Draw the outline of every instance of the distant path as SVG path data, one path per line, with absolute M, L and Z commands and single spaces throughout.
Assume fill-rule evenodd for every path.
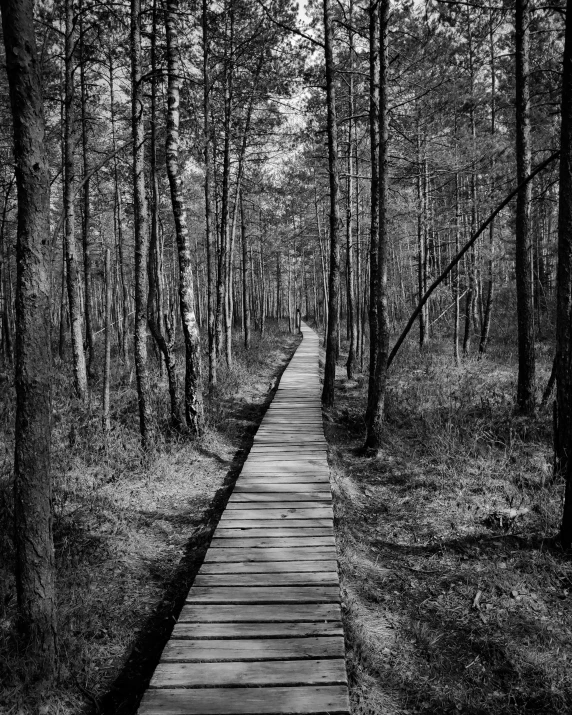
M 302 323 L 303 340 L 282 377 L 277 393 L 259 428 L 251 450 L 172 635 L 141 704 L 138 715 L 248 715 L 349 713 L 348 695 L 329 476 L 322 423 L 318 363 L 319 340 L 315 332 Z

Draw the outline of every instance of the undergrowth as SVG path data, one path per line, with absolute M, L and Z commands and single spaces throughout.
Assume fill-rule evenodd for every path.
M 367 386 L 363 373 L 350 383 L 345 378 L 343 350 L 338 369 L 336 408 L 325 421 L 333 478 L 345 626 L 353 710 L 355 715 L 406 713 L 488 715 L 536 713 L 563 715 L 572 711 L 572 609 L 570 603 L 572 564 L 554 543 L 562 510 L 563 485 L 552 480 L 551 410 L 526 419 L 515 412 L 516 359 L 498 343 L 484 359 L 467 358 L 457 368 L 452 361 L 450 346 L 436 343 L 423 356 L 411 345 L 400 355 L 390 374 L 383 448 L 375 458 L 362 452 L 365 431 L 363 417 Z M 549 349 L 544 351 L 538 365 L 539 385 L 544 385 L 550 371 Z
M 59 678 L 52 691 L 38 690 L 32 678 L 33 666 L 26 651 L 22 651 L 16 634 L 16 601 L 13 577 L 12 512 L 13 396 L 0 402 L 0 709 L 2 715 L 61 714 L 96 711 L 132 655 L 142 628 L 155 611 L 166 606 L 172 626 L 174 603 L 164 603 L 177 589 L 169 588 L 192 537 L 203 529 L 205 515 L 237 458 L 237 450 L 248 448 L 248 436 L 254 432 L 279 373 L 288 360 L 297 340 L 287 333 L 287 327 L 269 321 L 264 338 L 254 331 L 252 348 L 246 352 L 238 336 L 234 343 L 234 363 L 231 369 L 219 364 L 218 383 L 209 395 L 205 392 L 205 434 L 197 441 L 168 428 L 169 400 L 164 378 L 157 369 L 152 378 L 155 439 L 150 453 L 141 452 L 137 415 L 137 399 L 133 372 L 116 361 L 112 389 L 112 430 L 106 439 L 100 428 L 99 384 L 92 385 L 92 402 L 86 411 L 70 395 L 70 376 L 64 365 L 54 370 L 52 450 L 54 534 L 57 567 Z

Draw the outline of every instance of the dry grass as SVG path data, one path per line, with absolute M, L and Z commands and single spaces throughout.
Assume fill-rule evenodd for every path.
M 550 540 L 558 530 L 563 488 L 550 482 L 551 418 L 548 412 L 529 420 L 514 415 L 515 359 L 500 351 L 481 361 L 467 360 L 458 369 L 452 365 L 449 346 L 434 345 L 425 357 L 412 350 L 403 354 L 391 374 L 383 450 L 376 459 L 361 454 L 366 387 L 362 376 L 355 387 L 346 384 L 340 367 L 336 410 L 325 423 L 333 472 L 349 669 L 355 714 L 431 713 L 502 714 L 539 713 L 563 715 L 572 710 L 572 611 L 569 594 L 572 587 L 572 563 Z M 544 384 L 550 366 L 547 358 L 538 382 Z
M 139 444 L 134 378 L 117 370 L 119 380 L 113 387 L 113 430 L 106 442 L 101 434 L 97 401 L 85 412 L 69 398 L 69 375 L 60 372 L 54 394 L 53 472 L 54 478 L 54 534 L 57 558 L 60 679 L 52 692 L 37 692 L 30 677 L 31 665 L 19 647 L 15 631 L 15 594 L 12 576 L 13 554 L 10 536 L 13 404 L 2 402 L 2 437 L 4 443 L 0 493 L 0 712 L 4 715 L 36 713 L 57 715 L 86 711 L 97 699 L 101 712 L 134 712 L 138 692 L 125 695 L 137 681 L 140 692 L 143 668 L 134 649 L 146 643 L 144 630 L 156 628 L 161 638 L 172 626 L 182 591 L 183 597 L 210 532 L 208 528 L 222 506 L 212 509 L 216 499 L 224 501 L 224 488 L 242 460 L 279 372 L 287 362 L 296 341 L 281 327 L 270 324 L 264 338 L 255 335 L 251 351 L 246 353 L 237 340 L 233 370 L 221 369 L 219 383 L 206 405 L 207 430 L 197 442 L 169 430 L 166 390 L 161 377 L 155 374 L 154 394 L 157 436 L 152 454 L 142 455 Z M 125 676 L 126 664 L 133 672 Z

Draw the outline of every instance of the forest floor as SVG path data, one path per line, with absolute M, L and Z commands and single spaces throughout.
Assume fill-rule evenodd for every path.
M 272 397 L 276 383 L 300 339 L 287 333 L 287 326 L 268 322 L 264 339 L 254 332 L 251 351 L 244 351 L 237 333 L 233 369 L 220 368 L 217 388 L 205 403 L 206 431 L 197 441 L 171 431 L 167 425 L 167 390 L 158 373 L 155 377 L 154 392 L 157 433 L 153 452 L 145 456 L 140 451 L 134 375 L 117 368 L 112 397 L 112 431 L 106 443 L 100 430 L 99 400 L 86 413 L 69 396 L 70 375 L 58 371 L 54 394 L 53 453 L 54 499 L 54 535 L 56 554 L 61 675 L 57 685 L 51 693 L 33 689 L 27 653 L 19 651 L 14 635 L 15 607 L 11 505 L 13 399 L 0 402 L 0 603 L 0 714 L 7 715 L 65 715 L 82 712 L 132 714 L 157 662 L 250 447 L 254 433 Z
M 572 710 L 572 562 L 554 543 L 562 508 L 563 485 L 551 483 L 551 409 L 527 420 L 514 414 L 513 399 L 516 389 L 516 357 L 501 349 L 482 360 L 468 359 L 455 368 L 449 345 L 434 345 L 421 357 L 414 346 L 405 347 L 390 374 L 384 446 L 377 458 L 362 454 L 367 383 L 364 373 L 349 383 L 345 377 L 345 354 L 340 356 L 336 388 L 336 408 L 324 416 L 334 494 L 349 674 L 354 715 L 434 714 L 463 713 L 468 715 L 569 714 Z M 545 386 L 550 368 L 549 349 L 539 346 L 539 385 Z

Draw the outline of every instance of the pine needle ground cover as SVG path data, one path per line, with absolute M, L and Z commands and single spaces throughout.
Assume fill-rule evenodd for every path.
M 348 659 L 354 714 L 367 715 L 407 713 L 487 715 L 539 713 L 564 715 L 572 710 L 572 563 L 550 540 L 558 531 L 564 485 L 551 482 L 551 408 L 530 420 L 514 414 L 516 367 L 510 354 L 464 362 L 459 368 L 452 366 L 449 344 L 420 357 L 417 351 L 401 355 L 391 373 L 384 446 L 377 458 L 362 454 L 367 384 L 364 376 L 349 384 L 345 379 L 344 354 L 338 363 L 336 408 L 325 420 L 333 479 Z M 551 367 L 548 354 L 540 366 L 539 385 L 544 387 Z
M 54 715 L 84 712 L 133 713 L 171 629 L 250 444 L 278 378 L 298 342 L 283 325 L 269 322 L 264 338 L 254 332 L 251 351 L 244 351 L 238 338 L 235 342 L 233 369 L 220 368 L 217 388 L 205 400 L 207 430 L 197 442 L 168 429 L 168 397 L 159 372 L 155 376 L 156 443 L 151 454 L 141 454 L 134 377 L 117 365 L 112 402 L 113 429 L 106 444 L 101 435 L 98 398 L 87 413 L 67 398 L 69 375 L 60 373 L 54 395 L 53 473 L 54 477 L 54 536 L 57 560 L 60 678 L 53 692 L 38 691 L 28 677 L 30 666 L 27 653 L 18 650 L 15 628 L 16 611 L 11 530 L 12 406 L 2 401 L 3 458 L 0 486 L 0 711 L 4 715 Z

